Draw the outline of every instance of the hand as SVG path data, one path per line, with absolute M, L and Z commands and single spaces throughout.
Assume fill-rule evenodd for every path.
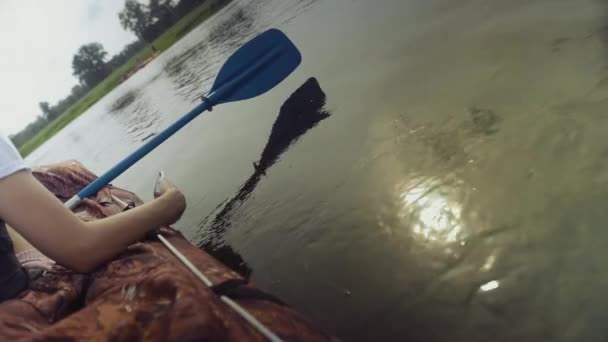
M 185 197 L 181 191 L 169 180 L 165 177 L 164 172 L 160 171 L 159 174 L 154 191 L 154 198 L 161 198 L 167 201 L 169 209 L 172 214 L 172 219 L 170 224 L 176 222 L 182 215 L 185 210 L 186 206 L 186 201 Z

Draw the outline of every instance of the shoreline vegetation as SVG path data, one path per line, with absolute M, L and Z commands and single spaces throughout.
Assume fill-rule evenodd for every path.
M 150 58 L 155 54 L 159 54 L 168 49 L 188 33 L 197 27 L 228 4 L 232 0 L 206 0 L 202 4 L 185 15 L 150 43 L 145 45 L 140 51 L 136 53 L 125 63 L 117 67 L 104 79 L 91 89 L 34 135 L 22 144 L 16 144 L 20 153 L 24 158 L 60 131 L 125 80 L 125 75 L 131 74 L 143 62 Z

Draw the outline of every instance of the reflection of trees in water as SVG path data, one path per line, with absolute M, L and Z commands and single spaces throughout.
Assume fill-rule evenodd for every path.
M 111 104 L 109 109 L 111 112 L 115 112 L 120 111 L 124 109 L 130 105 L 138 98 L 142 95 L 140 90 L 129 90 L 124 94 L 119 97 Z
M 147 101 L 141 97 L 142 93 L 138 90 L 134 90 L 126 93 L 117 99 L 109 108 L 112 115 L 118 121 L 127 129 L 127 134 L 133 142 L 139 142 L 144 141 L 156 134 L 160 121 L 161 115 L 159 111 L 151 107 Z
M 259 0 L 250 2 L 253 15 L 257 18 L 256 23 L 260 26 L 262 31 L 272 27 L 282 27 L 289 23 L 292 20 L 310 9 L 318 0 L 293 0 L 289 1 L 283 0 Z
M 203 242 L 200 246 L 230 267 L 247 276 L 251 273 L 251 269 L 246 265 L 240 256 L 224 241 L 223 236 L 231 224 L 231 217 L 235 212 L 249 197 L 266 172 L 297 139 L 320 122 L 330 116 L 330 113 L 322 109 L 326 102 L 326 96 L 315 78 L 310 78 L 291 95 L 281 107 L 279 114 L 273 126 L 267 143 L 258 161 L 254 163 L 254 171 L 247 181 L 242 185 L 233 198 L 219 205 L 220 210 L 205 231 Z M 208 226 L 209 215 L 200 225 L 201 229 Z
M 219 67 L 231 53 L 244 43 L 252 35 L 253 19 L 245 8 L 238 8 L 230 15 L 210 28 L 207 34 L 201 42 L 169 60 L 165 65 L 164 70 L 175 85 L 176 92 L 188 99 L 196 99 L 200 96 L 203 89 L 210 87 L 216 72 Z
M 215 46 L 229 50 L 237 48 L 244 39 L 244 38 L 253 34 L 251 30 L 255 21 L 252 16 L 248 14 L 249 10 L 241 7 L 236 10 L 229 17 L 213 26 L 209 31 L 208 38 L 208 43 L 213 46 Z

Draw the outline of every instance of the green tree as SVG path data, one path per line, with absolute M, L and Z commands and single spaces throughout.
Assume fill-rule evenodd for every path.
M 73 75 L 77 77 L 84 86 L 92 87 L 98 83 L 106 77 L 108 73 L 108 68 L 105 62 L 105 60 L 107 53 L 101 44 L 96 42 L 82 45 L 74 56 L 72 61 Z
M 88 88 L 84 85 L 78 84 L 72 87 L 70 96 L 72 96 L 77 99 L 78 99 L 82 96 L 85 95 L 88 90 Z
M 125 6 L 122 11 L 118 14 L 119 18 L 121 24 L 124 29 L 132 31 L 135 35 L 141 39 L 144 35 L 146 30 L 150 24 L 150 18 L 147 6 L 135 0 L 125 0 Z
M 124 8 L 119 14 L 119 19 L 123 28 L 132 32 L 141 40 L 151 42 L 160 35 L 176 21 L 180 18 L 175 11 L 176 2 L 173 0 L 149 0 L 146 5 L 136 0 L 126 0 Z
M 54 117 L 52 108 L 48 102 L 44 101 L 39 103 L 40 110 L 42 111 L 42 116 L 47 120 L 52 120 L 53 116 Z
M 159 22 L 164 22 L 171 21 L 176 17 L 172 7 L 174 3 L 170 0 L 150 0 L 148 5 L 149 21 L 151 24 L 155 24 Z

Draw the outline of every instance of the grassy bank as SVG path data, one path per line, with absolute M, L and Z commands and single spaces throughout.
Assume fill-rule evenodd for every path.
M 21 146 L 19 148 L 20 153 L 25 157 L 57 133 L 121 83 L 123 74 L 127 73 L 153 54 L 152 48 L 146 47 L 136 55 L 132 57 L 129 61 L 113 71 L 109 76 L 92 89 L 78 101 L 33 137 Z M 231 0 L 208 0 L 205 3 L 182 18 L 152 43 L 161 52 L 169 48 L 182 37 L 200 24 L 228 3 Z

